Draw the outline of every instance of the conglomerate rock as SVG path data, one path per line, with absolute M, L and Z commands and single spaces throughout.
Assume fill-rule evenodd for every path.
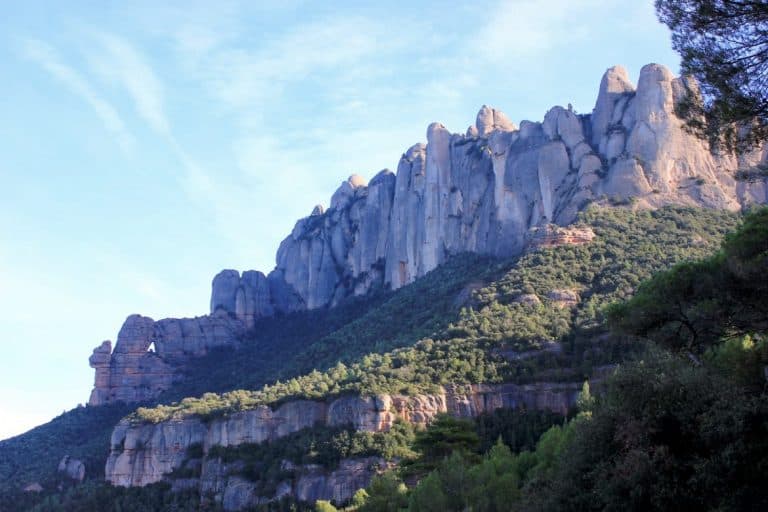
M 277 250 L 276 267 L 267 275 L 254 271 L 223 270 L 213 281 L 210 316 L 156 321 L 129 316 L 112 353 L 109 341 L 95 349 L 90 361 L 97 375 L 89 404 L 96 405 L 117 400 L 133 402 L 153 397 L 172 383 L 186 360 L 219 345 L 237 343 L 239 336 L 260 318 L 279 313 L 334 306 L 347 296 L 365 294 L 378 287 L 399 288 L 426 274 L 453 255 L 464 252 L 514 257 L 527 247 L 589 242 L 588 232 L 567 234 L 554 226 L 569 226 L 586 204 L 629 205 L 634 208 L 653 208 L 674 204 L 733 210 L 768 201 L 768 183 L 765 177 L 738 181 L 735 173 L 767 162 L 763 148 L 741 156 L 712 153 L 706 142 L 688 133 L 675 113 L 675 105 L 697 87 L 690 78 L 676 78 L 665 66 L 650 64 L 642 67 L 636 88 L 622 67 L 608 68 L 601 82 L 592 114 L 577 114 L 572 108 L 552 107 L 541 122 L 522 121 L 518 128 L 501 111 L 484 105 L 465 135 L 452 133 L 440 123 L 429 124 L 426 144 L 416 143 L 401 156 L 396 175 L 384 169 L 367 184 L 359 175 L 349 176 L 332 196 L 328 210 L 315 206 L 310 216 L 299 220 Z

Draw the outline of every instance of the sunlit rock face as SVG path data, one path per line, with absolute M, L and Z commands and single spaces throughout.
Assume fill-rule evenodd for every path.
M 428 125 L 425 143 L 413 144 L 401 157 L 395 173 L 383 169 L 368 183 L 358 175 L 349 176 L 332 195 L 328 209 L 318 206 L 296 224 L 277 251 L 275 268 L 270 272 L 224 270 L 213 279 L 209 316 L 190 319 L 169 319 L 158 321 L 129 316 L 113 351 L 107 341 L 94 350 L 89 363 L 97 371 L 90 403 L 95 405 L 118 400 L 132 402 L 154 397 L 176 379 L 186 359 L 206 353 L 212 347 L 235 343 L 261 318 L 280 313 L 334 306 L 348 296 L 363 295 L 378 287 L 397 289 L 422 276 L 453 255 L 464 252 L 514 257 L 527 247 L 588 242 L 589 232 L 559 232 L 556 226 L 568 226 L 589 203 L 649 208 L 675 204 L 733 210 L 768 201 L 767 178 L 745 181 L 735 179 L 736 172 L 767 162 L 763 148 L 741 156 L 712 154 L 705 142 L 686 132 L 674 106 L 697 86 L 689 79 L 676 77 L 664 66 L 649 64 L 641 69 L 636 87 L 619 65 L 608 69 L 601 80 L 592 114 L 577 114 L 572 108 L 552 107 L 540 122 L 523 121 L 517 126 L 500 110 L 484 105 L 465 134 L 452 133 L 439 122 Z
M 765 161 L 763 150 L 741 157 L 713 155 L 706 142 L 686 133 L 674 107 L 695 84 L 675 76 L 665 67 L 652 63 L 641 69 L 637 86 L 632 84 L 625 69 L 619 66 L 608 69 L 600 82 L 596 104 L 591 114 L 577 114 L 570 108 L 552 107 L 541 123 L 524 121 L 518 127 L 501 111 L 484 105 L 465 135 L 454 134 L 438 122 L 428 126 L 425 143 L 412 146 L 401 156 L 396 175 L 387 175 L 386 185 L 378 175 L 367 188 L 360 179 L 346 181 L 333 196 L 328 212 L 301 220 L 279 250 L 277 271 L 300 298 L 301 307 L 311 308 L 332 305 L 347 295 L 364 293 L 375 285 L 398 288 L 415 280 L 454 254 L 467 251 L 512 256 L 525 247 L 532 229 L 550 224 L 568 225 L 589 202 L 622 203 L 648 208 L 677 204 L 735 210 L 747 204 L 767 202 L 765 181 L 746 183 L 734 180 L 735 170 Z
M 242 480 L 230 477 L 219 459 L 206 456 L 215 445 L 223 447 L 272 441 L 315 425 L 338 426 L 352 426 L 356 431 L 375 432 L 388 431 L 398 419 L 423 427 L 432 421 L 437 415 L 446 413 L 456 417 L 470 418 L 502 408 L 548 410 L 564 414 L 575 405 L 583 382 L 570 383 L 550 383 L 447 386 L 437 394 L 404 395 L 344 396 L 326 401 L 299 400 L 286 402 L 274 408 L 262 406 L 205 422 L 196 417 L 186 417 L 155 423 L 133 423 L 125 419 L 117 425 L 111 436 L 111 451 L 105 467 L 106 480 L 116 486 L 142 486 L 161 481 L 185 463 L 189 446 L 194 445 L 202 446 L 203 470 L 200 479 L 187 483 L 200 490 L 201 495 L 220 493 L 223 500 L 229 493 L 233 503 L 250 503 L 250 498 L 243 500 L 232 498 L 244 484 Z M 300 498 L 347 500 L 359 487 L 365 487 L 375 472 L 370 468 L 372 460 L 348 460 L 336 473 L 306 466 L 304 473 L 286 489 L 287 493 Z

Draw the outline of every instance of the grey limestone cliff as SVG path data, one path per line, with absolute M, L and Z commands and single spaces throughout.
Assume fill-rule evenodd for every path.
M 675 112 L 675 104 L 696 86 L 687 79 L 677 78 L 663 66 L 651 64 L 641 69 L 637 86 L 632 85 L 624 68 L 611 67 L 602 78 L 593 114 L 579 115 L 570 108 L 552 107 L 541 123 L 524 121 L 517 127 L 501 112 L 484 105 L 465 135 L 453 133 L 437 122 L 427 128 L 427 143 L 414 145 L 402 155 L 395 175 L 383 170 L 367 186 L 359 176 L 352 176 L 335 191 L 328 210 L 300 220 L 278 250 L 277 267 L 269 277 L 294 293 L 292 308 L 330 307 L 346 296 L 365 293 L 376 285 L 396 289 L 427 273 L 451 255 L 467 251 L 506 256 L 518 253 L 527 245 L 532 228 L 570 224 L 585 205 L 591 202 L 633 202 L 637 207 L 656 208 L 670 203 L 734 210 L 752 203 L 763 203 L 768 200 L 766 182 L 739 182 L 733 177 L 736 169 L 753 166 L 766 160 L 763 150 L 740 156 L 713 154 L 705 142 L 687 133 Z
M 465 134 L 452 133 L 438 122 L 427 127 L 427 143 L 413 145 L 401 156 L 396 173 L 381 171 L 368 184 L 357 174 L 344 181 L 333 195 L 328 210 L 316 206 L 310 216 L 299 220 L 277 250 L 276 268 L 267 275 L 254 271 L 224 270 L 213 279 L 210 316 L 192 319 L 151 321 L 129 316 L 112 353 L 108 341 L 96 349 L 90 361 L 97 374 L 90 404 L 102 404 L 113 400 L 136 401 L 151 397 L 169 386 L 186 358 L 202 354 L 214 346 L 232 343 L 259 318 L 279 313 L 332 306 L 347 296 L 364 294 L 377 287 L 399 288 L 413 281 L 461 251 L 504 256 L 519 254 L 526 246 L 544 246 L 561 235 L 553 225 L 564 226 L 572 222 L 579 211 L 591 202 L 651 208 L 674 204 L 736 210 L 750 204 L 768 202 L 767 179 L 738 181 L 735 172 L 766 162 L 766 152 L 760 149 L 741 156 L 712 153 L 705 142 L 687 133 L 675 112 L 675 104 L 697 86 L 688 79 L 674 77 L 666 67 L 651 63 L 641 69 L 636 87 L 622 67 L 612 67 L 603 76 L 592 114 L 577 114 L 570 108 L 552 107 L 541 122 L 522 121 L 518 127 L 500 111 L 484 105 Z M 154 341 L 155 353 L 146 351 Z
M 332 499 L 338 503 L 348 501 L 357 489 L 366 486 L 378 468 L 386 467 L 387 462 L 377 458 L 343 460 L 339 468 L 331 471 L 320 467 L 304 466 L 296 469 L 294 478 L 282 482 L 274 496 L 256 496 L 256 483 L 243 479 L 236 462 L 228 466 L 215 456 L 209 456 L 212 448 L 273 441 L 299 430 L 317 425 L 338 426 L 350 425 L 357 431 L 376 432 L 389 430 L 398 418 L 423 427 L 440 413 L 467 418 L 502 408 L 545 409 L 564 414 L 576 403 L 582 383 L 540 383 L 521 385 L 509 384 L 447 386 L 438 394 L 409 396 L 399 395 L 345 396 L 327 401 L 296 400 L 287 402 L 275 408 L 262 406 L 205 422 L 196 417 L 183 417 L 157 423 L 133 423 L 127 419 L 120 422 L 113 431 L 111 439 L 111 452 L 106 464 L 105 472 L 107 481 L 119 486 L 142 486 L 167 479 L 176 470 L 190 464 L 187 448 L 195 444 L 202 447 L 201 473 L 199 478 L 174 480 L 174 487 L 197 488 L 202 497 L 213 493 L 230 511 L 264 502 L 288 494 L 300 500 L 313 502 L 318 499 Z

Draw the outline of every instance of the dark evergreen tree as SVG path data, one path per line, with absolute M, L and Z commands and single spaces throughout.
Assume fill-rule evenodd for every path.
M 764 0 L 656 0 L 655 5 L 659 19 L 671 29 L 673 47 L 682 57 L 682 73 L 696 78 L 700 86 L 700 92 L 691 86 L 689 98 L 679 104 L 679 114 L 686 118 L 689 128 L 699 136 L 708 138 L 715 147 L 724 147 L 729 150 L 748 148 L 768 138 L 768 3 Z

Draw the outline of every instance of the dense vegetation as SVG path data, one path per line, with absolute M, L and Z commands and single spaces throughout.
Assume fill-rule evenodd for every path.
M 363 511 L 408 509 L 413 511 L 474 510 L 482 511 L 509 510 L 716 510 L 720 511 L 765 510 L 768 505 L 768 400 L 765 369 L 768 362 L 763 294 L 768 270 L 768 208 L 752 213 L 738 231 L 727 238 L 720 253 L 701 261 L 678 265 L 643 284 L 634 298 L 610 309 L 612 324 L 623 334 L 643 340 L 646 349 L 641 358 L 622 367 L 609 380 L 605 393 L 595 397 L 582 392 L 580 415 L 563 426 L 553 426 L 541 438 L 533 451 L 514 452 L 500 441 L 480 460 L 465 440 L 442 452 L 443 458 L 411 491 L 401 486 L 394 472 L 370 486 L 357 508 Z M 681 327 L 681 313 L 694 314 L 701 325 L 717 325 L 713 331 Z M 407 476 L 414 465 L 413 461 L 400 472 Z M 422 447 L 420 458 L 435 458 Z M 693 350 L 703 356 L 690 358 Z
M 713 146 L 740 150 L 749 149 L 768 139 L 768 85 L 765 79 L 768 68 L 768 3 L 762 0 L 656 0 L 655 5 L 659 20 L 668 26 L 672 34 L 672 46 L 681 55 L 681 73 L 695 77 L 699 84 L 687 102 L 683 102 L 678 110 L 694 133 L 709 139 Z
M 472 254 L 463 254 L 450 260 L 414 283 L 395 291 L 377 290 L 367 296 L 352 298 L 333 308 L 308 311 L 259 320 L 254 328 L 238 350 L 222 348 L 210 355 L 193 361 L 187 371 L 187 379 L 162 396 L 159 401 L 166 402 L 209 392 L 219 392 L 237 389 L 257 389 L 267 384 L 287 379 L 319 369 L 331 368 L 338 362 L 350 363 L 370 353 L 383 353 L 398 347 L 408 346 L 420 339 L 441 331 L 447 324 L 455 319 L 465 286 L 484 284 L 499 276 L 505 267 L 488 257 Z
M 436 393 L 441 385 L 486 382 L 549 380 L 583 380 L 598 366 L 617 362 L 628 356 L 637 345 L 631 342 L 595 343 L 605 331 L 602 309 L 609 302 L 629 298 L 643 279 L 680 261 L 707 255 L 736 223 L 736 216 L 730 213 L 677 208 L 638 212 L 594 208 L 583 213 L 580 222 L 592 226 L 597 236 L 593 243 L 577 246 L 561 246 L 524 255 L 512 265 L 486 263 L 485 276 L 501 276 L 473 293 L 471 301 L 455 316 L 455 321 L 410 346 L 379 353 L 374 348 L 391 346 L 393 338 L 382 334 L 380 329 L 393 329 L 376 310 L 367 314 L 382 321 L 351 325 L 333 346 L 323 341 L 309 348 L 312 359 L 322 361 L 325 347 L 332 346 L 347 363 L 339 362 L 325 371 L 318 370 L 253 390 L 238 390 L 220 394 L 212 393 L 153 408 L 139 408 L 134 419 L 155 422 L 190 413 L 210 417 L 294 398 L 318 399 L 345 393 Z M 463 275 L 468 255 L 438 272 L 430 273 L 424 280 L 430 291 L 447 276 Z M 576 308 L 562 307 L 547 295 L 563 288 L 581 295 Z M 414 287 L 407 297 L 409 306 L 398 309 L 407 318 L 414 313 L 407 310 L 425 307 L 418 293 L 424 289 Z M 528 353 L 554 342 L 561 343 L 559 352 Z M 520 302 L 523 295 L 535 296 L 539 303 Z M 360 331 L 362 351 L 353 337 L 356 331 Z M 384 307 L 402 298 L 393 297 Z M 453 291 L 462 289 L 454 284 Z
M 102 407 L 79 407 L 64 413 L 50 422 L 35 428 L 25 434 L 0 442 L 0 498 L 4 493 L 19 489 L 35 481 L 48 488 L 54 487 L 60 481 L 56 471 L 60 460 L 67 454 L 84 462 L 86 467 L 86 478 L 104 479 L 104 462 L 108 453 L 109 440 L 113 425 L 132 409 L 127 405 L 112 405 Z M 3 505 L 0 499 L 0 510 Z

